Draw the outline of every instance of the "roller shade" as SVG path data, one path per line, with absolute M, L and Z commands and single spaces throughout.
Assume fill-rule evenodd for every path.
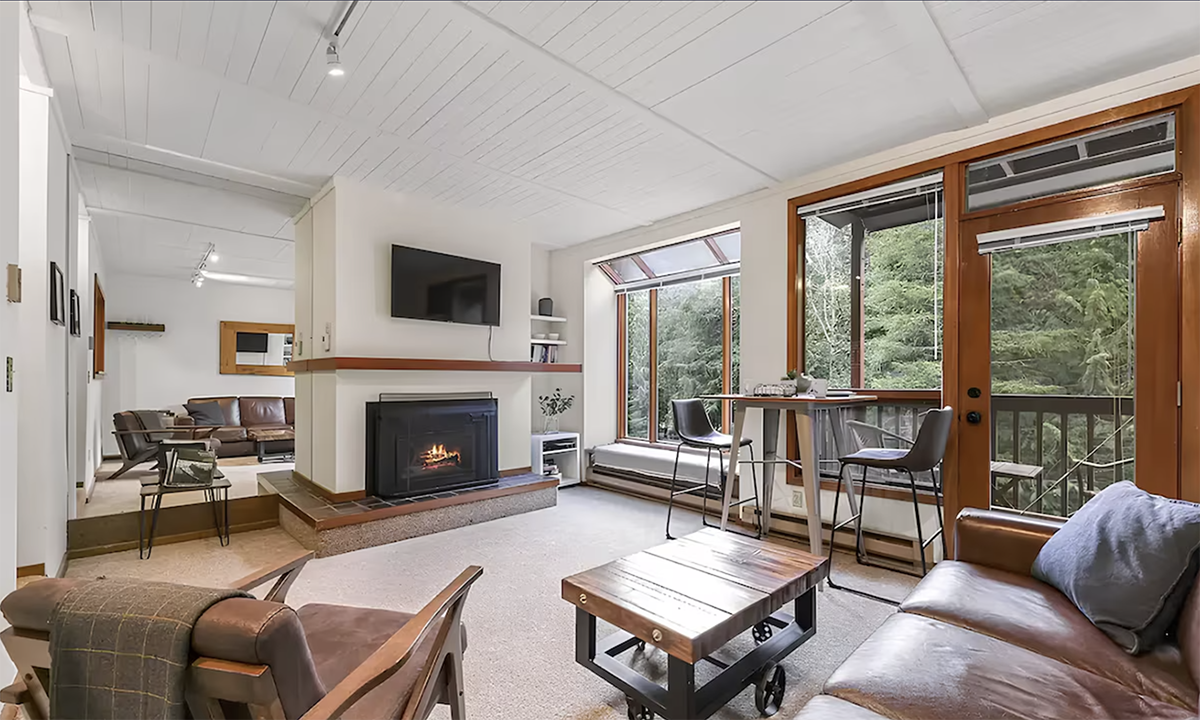
M 978 234 L 977 239 L 978 251 L 981 255 L 1010 250 L 1050 245 L 1116 234 L 1142 231 L 1148 229 L 1150 222 L 1165 218 L 1165 211 L 1161 205 L 1121 213 L 1062 221 Z
M 942 176 L 940 172 L 933 174 L 911 178 L 879 188 L 836 198 L 823 202 L 798 208 L 797 213 L 802 217 L 850 212 L 862 208 L 933 194 L 942 191 Z

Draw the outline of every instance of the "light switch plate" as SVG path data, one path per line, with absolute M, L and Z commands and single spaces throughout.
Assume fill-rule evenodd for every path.
M 20 303 L 22 298 L 22 274 L 21 269 L 17 264 L 7 264 L 7 301 L 13 303 Z

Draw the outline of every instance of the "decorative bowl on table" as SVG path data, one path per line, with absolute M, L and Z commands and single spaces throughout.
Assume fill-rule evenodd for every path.
M 784 380 L 771 383 L 761 383 L 751 386 L 749 394 L 753 396 L 766 397 L 787 397 L 795 395 L 797 391 L 795 382 L 790 380 Z

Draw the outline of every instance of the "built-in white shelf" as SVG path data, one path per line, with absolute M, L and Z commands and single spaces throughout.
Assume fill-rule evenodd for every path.
M 555 433 L 533 434 L 531 446 L 531 467 L 535 473 L 542 473 L 548 464 L 553 464 L 558 472 L 553 474 L 559 478 L 559 486 L 564 487 L 581 483 L 583 475 L 583 458 L 580 446 L 579 434 L 570 432 L 553 432 Z M 547 459 L 553 457 L 553 462 Z
M 540 339 L 534 338 L 530 339 L 531 344 L 540 345 L 565 345 L 567 341 L 561 340 Z
M 544 315 L 531 314 L 531 320 L 553 323 L 566 323 L 566 318 L 554 316 L 542 316 Z

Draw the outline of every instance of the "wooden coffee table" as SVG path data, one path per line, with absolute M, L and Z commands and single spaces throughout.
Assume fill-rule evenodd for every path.
M 779 709 L 786 683 L 784 669 L 777 664 L 815 634 L 816 588 L 828 574 L 828 560 L 793 548 L 710 529 L 704 530 L 563 579 L 562 597 L 576 606 L 576 660 L 627 694 L 629 719 L 648 720 L 658 715 L 669 720 L 686 720 L 709 717 L 750 684 L 755 684 L 758 710 L 769 717 Z M 667 687 L 659 686 L 617 658 L 630 649 L 644 650 L 647 643 L 668 653 Z M 739 634 L 752 629 L 757 647 L 730 666 L 709 656 Z M 702 686 L 696 687 L 695 665 L 703 659 L 722 668 L 720 673 Z M 597 617 L 621 629 L 605 639 L 596 640 Z M 794 616 L 778 611 L 794 600 Z

